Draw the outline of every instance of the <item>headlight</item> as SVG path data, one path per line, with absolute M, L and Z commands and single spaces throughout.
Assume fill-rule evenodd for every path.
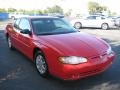
M 112 53 L 113 52 L 110 46 L 109 47 L 107 50 L 107 53 L 108 55 Z
M 83 57 L 69 56 L 71 57 L 60 57 L 59 59 L 62 63 L 69 64 L 78 64 L 87 62 L 87 59 Z

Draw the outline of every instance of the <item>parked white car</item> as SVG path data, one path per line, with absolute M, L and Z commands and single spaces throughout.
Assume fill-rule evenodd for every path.
M 77 29 L 79 29 L 83 27 L 90 27 L 101 28 L 105 30 L 110 29 L 108 28 L 112 28 L 116 25 L 115 24 L 114 20 L 106 18 L 106 17 L 98 15 L 90 15 L 81 19 L 75 19 L 71 21 L 71 24 Z
M 9 18 L 14 19 L 15 19 L 23 17 L 28 17 L 30 15 L 18 14 L 9 14 Z
M 120 17 L 117 17 L 115 20 L 115 26 L 120 27 Z

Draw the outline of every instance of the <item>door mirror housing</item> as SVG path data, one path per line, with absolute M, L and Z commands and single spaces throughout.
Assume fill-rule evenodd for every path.
M 25 30 L 21 30 L 20 33 L 27 34 L 31 35 L 32 34 L 30 30 L 28 29 L 23 29 Z

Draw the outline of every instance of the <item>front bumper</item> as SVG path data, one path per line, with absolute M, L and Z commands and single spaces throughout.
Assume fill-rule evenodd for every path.
M 105 55 L 102 59 L 100 58 L 91 58 L 88 63 L 81 64 L 77 65 L 70 65 L 64 64 L 61 69 L 62 69 L 60 73 L 59 72 L 59 77 L 64 80 L 76 80 L 82 78 L 86 78 L 84 77 L 90 76 L 101 73 L 102 72 L 108 68 L 112 63 L 115 56 L 114 52 L 113 54 L 109 55 Z

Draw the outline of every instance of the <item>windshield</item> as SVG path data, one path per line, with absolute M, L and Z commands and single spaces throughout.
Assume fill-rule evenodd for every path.
M 70 33 L 77 32 L 69 23 L 64 20 L 60 18 L 43 18 L 37 19 L 39 18 L 35 19 L 32 19 L 31 23 L 32 23 L 34 33 L 38 35 L 48 35 L 61 34 Z

